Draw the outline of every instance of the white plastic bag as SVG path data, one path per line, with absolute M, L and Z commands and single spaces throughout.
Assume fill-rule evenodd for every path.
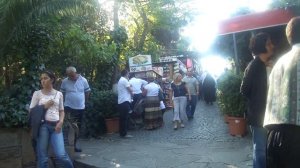
M 164 103 L 162 102 L 164 101 L 160 101 L 160 109 L 162 110 L 166 108 Z

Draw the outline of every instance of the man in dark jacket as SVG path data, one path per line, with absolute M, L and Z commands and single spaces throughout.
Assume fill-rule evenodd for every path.
M 264 116 L 266 105 L 267 93 L 268 77 L 267 68 L 268 62 L 273 52 L 274 47 L 272 43 L 269 35 L 265 33 L 260 33 L 251 38 L 249 47 L 251 51 L 255 57 L 248 65 L 244 73 L 244 77 L 241 86 L 241 93 L 247 98 L 248 102 L 247 119 L 251 129 L 253 137 L 253 168 L 266 168 L 266 147 L 267 131 L 263 127 Z

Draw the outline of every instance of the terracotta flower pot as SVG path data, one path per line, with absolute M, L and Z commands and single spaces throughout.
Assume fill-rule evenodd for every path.
M 245 134 L 246 136 L 246 119 L 241 117 L 242 118 L 238 117 L 228 117 L 229 122 L 228 126 L 229 124 L 229 131 L 230 135 L 235 136 L 242 136 L 242 138 Z
M 224 122 L 227 124 L 229 124 L 229 116 L 226 114 L 224 114 Z
M 105 119 L 106 123 L 107 134 L 108 133 L 115 133 L 119 132 L 119 118 L 113 118 L 109 119 Z

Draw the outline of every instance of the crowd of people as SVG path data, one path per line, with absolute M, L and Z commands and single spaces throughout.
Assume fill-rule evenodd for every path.
M 126 70 L 121 71 L 121 77 L 117 83 L 118 105 L 120 116 L 120 137 L 133 137 L 127 134 L 128 123 L 130 117 L 139 115 L 142 119 L 144 128 L 148 130 L 153 130 L 159 128 L 164 124 L 163 119 L 163 115 L 166 108 L 164 101 L 164 91 L 156 78 L 155 73 L 151 71 L 147 72 L 147 79 L 145 80 L 136 77 L 134 73 L 130 73 Z M 174 130 L 180 128 L 184 128 L 184 121 L 193 119 L 196 107 L 196 105 L 200 95 L 200 88 L 202 88 L 203 98 L 208 104 L 212 104 L 216 99 L 216 83 L 214 78 L 210 74 L 206 73 L 200 81 L 196 78 L 193 69 L 189 68 L 184 76 L 180 73 L 175 73 L 171 85 L 168 97 L 172 98 L 173 110 L 173 116 Z
M 29 108 L 31 124 L 33 135 L 32 144 L 36 155 L 38 168 L 48 167 L 48 146 L 51 145 L 55 156 L 60 164 L 66 167 L 74 167 L 64 147 L 64 138 L 62 128 L 65 119 L 69 119 L 70 123 L 76 124 L 77 130 L 74 138 L 74 152 L 81 152 L 82 150 L 78 142 L 78 139 L 87 100 L 91 90 L 87 80 L 82 75 L 78 74 L 75 67 L 70 66 L 66 68 L 67 77 L 62 80 L 59 91 L 54 88 L 56 80 L 54 73 L 46 70 L 41 73 L 40 78 L 42 89 L 34 92 Z M 141 116 L 145 129 L 152 130 L 160 127 L 164 124 L 163 119 L 163 115 L 166 108 L 164 104 L 164 92 L 158 83 L 153 72 L 147 73 L 147 81 L 142 79 L 136 78 L 133 73 L 129 81 L 129 71 L 123 70 L 117 86 L 118 100 L 118 109 L 120 116 L 119 133 L 121 137 L 128 138 L 133 136 L 127 134 L 128 123 L 129 115 L 136 113 L 133 108 L 138 104 L 142 105 L 139 118 Z M 183 122 L 187 116 L 191 120 L 194 114 L 199 92 L 199 84 L 197 79 L 193 75 L 192 70 L 189 70 L 186 77 L 182 79 L 182 75 L 178 73 L 174 75 L 174 80 L 171 86 L 171 93 L 170 97 L 173 97 L 174 110 L 174 129 L 185 127 Z
M 246 68 L 241 86 L 241 93 L 247 98 L 248 102 L 247 118 L 253 135 L 253 168 L 297 168 L 300 164 L 300 147 L 299 143 L 300 139 L 300 110 L 299 101 L 300 91 L 299 87 L 300 73 L 300 17 L 294 17 L 288 24 L 286 30 L 286 35 L 292 49 L 278 60 L 274 66 L 270 63 L 271 57 L 274 51 L 274 46 L 270 36 L 266 33 L 259 33 L 252 37 L 250 41 L 250 49 L 253 54 L 254 58 Z M 68 77 L 63 80 L 59 91 L 53 88 L 57 77 L 50 71 L 42 71 L 40 78 L 42 88 L 34 92 L 30 105 L 30 114 L 45 114 L 43 115 L 31 115 L 31 122 L 33 129 L 33 147 L 37 157 L 37 163 L 39 168 L 48 167 L 48 147 L 50 144 L 57 159 L 63 167 L 72 168 L 73 164 L 65 150 L 62 128 L 66 113 L 70 120 L 75 121 L 80 129 L 85 103 L 89 96 L 91 90 L 87 81 L 84 77 L 78 74 L 75 67 L 67 67 L 66 72 Z M 121 137 L 127 138 L 133 137 L 127 134 L 128 121 L 130 113 L 135 113 L 134 108 L 138 103 L 143 105 L 141 116 L 144 122 L 144 129 L 151 130 L 161 127 L 163 124 L 163 114 L 165 107 L 163 101 L 163 90 L 157 82 L 153 72 L 147 73 L 147 81 L 132 76 L 129 81 L 129 71 L 123 70 L 117 85 L 118 97 L 118 110 L 120 114 L 120 128 L 119 133 Z M 207 73 L 203 73 L 199 81 L 194 77 L 192 69 L 188 69 L 185 77 L 179 73 L 174 74 L 170 95 L 173 101 L 173 116 L 174 130 L 180 128 L 184 128 L 184 121 L 193 119 L 198 98 L 203 98 L 207 104 L 212 104 L 216 99 L 216 83 L 213 77 Z M 78 143 L 78 134 L 74 136 L 75 142 L 74 149 L 76 153 L 82 151 Z M 139 103 L 142 99 L 144 103 Z M 42 123 L 36 123 L 37 120 Z

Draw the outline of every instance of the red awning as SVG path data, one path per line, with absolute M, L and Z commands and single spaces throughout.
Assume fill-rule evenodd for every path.
M 272 10 L 264 12 L 245 15 L 229 19 L 224 21 L 220 23 L 219 28 L 219 35 L 223 35 L 227 34 L 240 32 L 270 27 L 282 25 L 287 24 L 287 23 L 291 18 L 295 16 L 295 14 L 289 9 L 275 9 L 277 10 Z

